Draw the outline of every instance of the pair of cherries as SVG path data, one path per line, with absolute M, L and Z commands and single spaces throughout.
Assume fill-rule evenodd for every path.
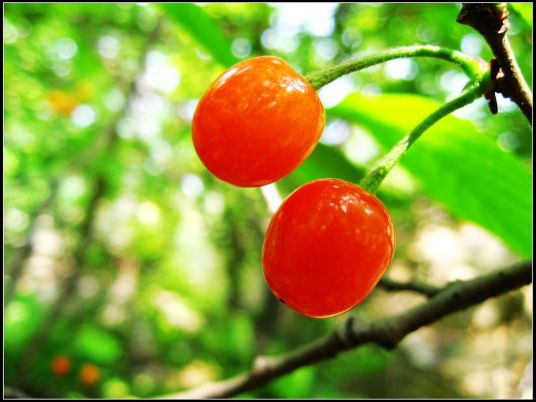
M 338 179 L 318 179 L 302 186 L 289 195 L 272 218 L 265 237 L 263 248 L 263 269 L 266 280 L 273 293 L 292 309 L 308 317 L 325 318 L 346 312 L 361 302 L 373 289 L 389 265 L 395 249 L 395 231 L 387 210 L 379 200 L 365 190 L 351 183 Z M 325 110 L 316 92 L 305 79 L 283 60 L 272 56 L 262 56 L 240 62 L 226 71 L 213 82 L 199 102 L 193 121 L 193 141 L 197 154 L 209 171 L 222 180 L 240 187 L 256 187 L 275 182 L 292 172 L 309 156 L 319 141 L 325 122 Z

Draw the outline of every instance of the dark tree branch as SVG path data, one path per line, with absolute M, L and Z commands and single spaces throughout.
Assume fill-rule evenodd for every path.
M 24 264 L 28 258 L 32 253 L 34 247 L 33 240 L 37 227 L 37 221 L 40 215 L 45 211 L 53 204 L 58 191 L 59 183 L 59 179 L 55 179 L 50 182 L 50 190 L 48 195 L 44 201 L 38 207 L 31 216 L 30 220 L 30 224 L 25 237 L 24 245 L 20 250 L 12 266 L 7 269 L 9 280 L 5 288 L 4 299 L 4 309 L 12 298 L 15 289 L 15 285 L 23 273 Z
M 47 313 L 43 325 L 36 331 L 22 357 L 17 373 L 19 385 L 23 385 L 28 373 L 51 331 L 66 306 L 69 299 L 75 292 L 80 278 L 85 271 L 87 256 L 88 244 L 94 236 L 94 228 L 98 205 L 106 192 L 108 184 L 108 179 L 104 171 L 98 170 L 94 179 L 92 193 L 86 209 L 84 219 L 80 225 L 78 245 L 73 254 L 73 258 L 76 268 L 75 272 L 65 280 L 58 296 Z M 100 152 L 112 152 L 118 143 L 118 134 L 116 128 L 117 124 L 127 111 L 128 101 L 121 112 L 116 115 L 114 119 L 103 133 L 103 144 L 99 147 Z M 140 53 L 138 64 L 142 69 L 147 53 L 160 35 L 162 24 L 162 19 L 148 37 Z M 136 79 L 139 73 L 135 73 L 129 81 L 128 90 L 129 97 L 136 95 Z
M 517 62 L 506 33 L 509 27 L 507 7 L 505 3 L 463 3 L 462 8 L 457 18 L 457 22 L 470 26 L 476 30 L 483 36 L 490 47 L 503 73 L 496 77 L 492 77 L 495 91 L 510 99 L 518 105 L 528 120 L 532 125 L 532 93 L 524 78 Z
M 99 202 L 106 190 L 106 180 L 101 172 L 95 179 L 93 192 L 89 201 L 84 218 L 80 226 L 80 234 L 79 243 L 73 255 L 74 263 L 77 268 L 73 274 L 65 280 L 58 296 L 46 314 L 46 318 L 43 323 L 32 337 L 30 344 L 23 354 L 21 359 L 21 363 L 18 368 L 18 373 L 19 381 L 24 381 L 35 359 L 41 350 L 49 334 L 66 305 L 67 300 L 71 297 L 75 290 L 79 279 L 84 271 L 87 249 L 87 245 L 93 236 L 96 213 Z
M 435 322 L 448 315 L 478 304 L 488 299 L 516 289 L 532 282 L 532 262 L 523 262 L 501 270 L 466 281 L 456 281 L 444 287 L 425 303 L 398 315 L 375 322 L 362 322 L 353 317 L 348 318 L 329 335 L 286 355 L 279 357 L 257 357 L 250 372 L 223 381 L 207 384 L 198 388 L 175 394 L 161 397 L 166 399 L 189 398 L 220 398 L 233 396 L 249 390 L 258 388 L 301 367 L 318 363 L 335 357 L 340 353 L 367 343 L 375 343 L 387 349 L 391 349 L 397 346 L 405 336 L 428 324 Z
M 421 281 L 414 279 L 408 282 L 400 282 L 384 277 L 380 281 L 377 285 L 387 291 L 404 291 L 404 290 L 416 292 L 421 294 L 429 298 L 435 296 L 441 289 L 438 288 Z

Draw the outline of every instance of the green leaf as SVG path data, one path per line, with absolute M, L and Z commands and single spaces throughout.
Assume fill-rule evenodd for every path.
M 531 187 L 532 179 L 528 169 L 518 158 L 501 150 L 490 138 L 479 132 L 473 123 L 449 115 L 427 131 L 402 159 L 401 163 L 420 181 L 422 190 L 427 196 L 441 204 L 455 216 L 472 221 L 498 236 L 515 252 L 528 259 L 532 253 L 532 206 Z M 406 94 L 389 94 L 378 96 L 364 96 L 354 93 L 328 112 L 367 127 L 381 145 L 388 149 L 425 117 L 440 106 L 438 102 L 427 98 Z
M 285 189 L 292 191 L 299 186 L 313 180 L 324 178 L 338 178 L 352 182 L 358 182 L 364 175 L 364 169 L 349 162 L 345 156 L 336 148 L 322 144 L 318 144 L 312 154 L 296 169 L 288 176 L 280 182 L 278 182 L 278 186 L 281 185 Z
M 314 385 L 315 379 L 315 367 L 306 367 L 295 371 L 279 379 L 270 385 L 270 388 L 274 390 L 280 397 L 295 398 L 301 398 L 309 396 Z
M 224 344 L 231 353 L 236 357 L 246 361 L 253 355 L 254 335 L 251 320 L 242 316 L 238 316 L 230 320 L 227 332 L 223 336 L 220 340 L 225 340 Z
M 533 7 L 532 3 L 509 3 L 508 6 L 516 12 L 525 22 L 531 26 L 532 26 L 533 20 Z
M 122 352 L 120 343 L 116 337 L 107 332 L 97 328 L 88 326 L 84 326 L 79 333 L 75 343 L 75 349 L 80 357 L 98 363 L 106 365 L 112 363 L 118 359 Z
M 161 3 L 160 5 L 171 19 L 180 25 L 196 39 L 213 57 L 218 62 L 227 67 L 234 64 L 239 60 L 232 54 L 230 44 L 213 21 L 203 10 L 200 6 L 190 3 Z
M 31 296 L 21 295 L 17 295 L 13 301 L 6 306 L 4 322 L 5 327 L 4 342 L 4 346 L 12 352 L 18 352 L 37 330 L 42 323 L 44 316 L 43 308 L 35 298 Z
M 390 356 L 387 351 L 375 345 L 363 345 L 363 346 L 338 357 L 336 361 L 332 361 L 326 364 L 326 368 L 330 372 L 332 376 L 344 381 L 351 381 L 357 377 L 361 379 L 381 374 L 388 366 Z

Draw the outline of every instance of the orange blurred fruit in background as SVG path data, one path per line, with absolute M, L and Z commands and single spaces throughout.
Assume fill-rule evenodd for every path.
M 48 93 L 47 100 L 50 106 L 53 111 L 66 117 L 69 117 L 76 107 L 78 106 L 79 102 L 78 98 L 72 94 L 61 90 L 52 90 Z
M 89 386 L 96 384 L 100 378 L 100 370 L 94 364 L 87 363 L 82 366 L 80 373 L 80 380 L 82 384 Z
M 52 362 L 51 368 L 53 373 L 58 376 L 64 376 L 68 374 L 71 368 L 71 362 L 69 358 L 65 356 L 56 356 Z
M 90 82 L 82 81 L 77 83 L 75 87 L 70 90 L 53 89 L 48 92 L 47 97 L 47 101 L 51 109 L 56 113 L 66 117 L 70 117 L 71 113 L 82 103 L 90 101 L 94 96 L 94 88 Z

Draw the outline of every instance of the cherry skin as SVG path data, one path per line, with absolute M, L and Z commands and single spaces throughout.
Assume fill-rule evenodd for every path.
M 253 187 L 265 185 L 276 181 L 289 174 L 309 156 L 319 141 L 325 122 L 325 112 L 316 92 L 304 78 L 282 59 L 271 56 L 260 56 L 243 61 L 233 66 L 216 79 L 208 89 L 199 102 L 193 119 L 192 130 L 194 146 L 199 157 L 209 171 L 222 180 L 241 187 Z
M 90 363 L 87 363 L 82 366 L 80 373 L 80 379 L 81 383 L 87 386 L 93 386 L 99 381 L 100 377 L 100 370 L 94 365 Z
M 364 300 L 375 286 L 389 265 L 395 249 L 395 230 L 387 210 L 379 200 L 362 188 L 340 179 L 319 179 L 306 184 L 294 191 L 283 203 L 274 215 L 268 227 L 263 246 L 263 269 L 266 280 L 272 292 L 289 307 L 305 316 L 317 318 L 326 318 L 346 312 Z
M 68 357 L 59 355 L 61 356 L 56 356 L 52 362 L 51 367 L 53 373 L 58 376 L 64 376 L 68 374 L 70 370 L 71 366 L 71 361 Z

